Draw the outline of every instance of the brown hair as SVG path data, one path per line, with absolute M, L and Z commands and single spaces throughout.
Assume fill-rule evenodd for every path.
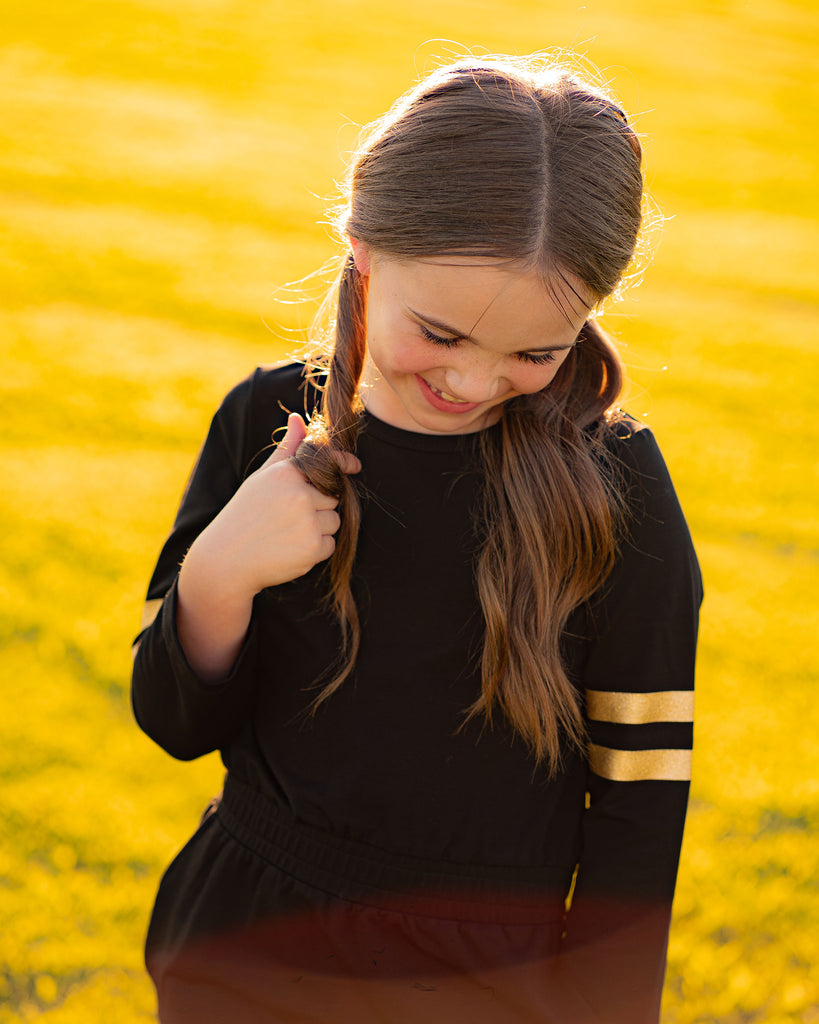
M 541 274 L 545 286 L 564 311 L 578 301 L 576 282 L 598 302 L 616 291 L 634 254 L 640 227 L 643 190 L 640 143 L 621 110 L 601 92 L 559 65 L 502 59 L 483 62 L 466 61 L 438 69 L 405 96 L 373 127 L 352 162 L 341 229 L 378 252 L 405 258 L 451 255 L 505 260 Z M 616 550 L 621 503 L 604 451 L 623 377 L 618 357 L 602 329 L 588 319 L 574 348 L 546 390 L 512 399 L 503 408 L 501 433 L 483 431 L 483 538 L 474 573 L 486 625 L 482 665 L 482 692 L 466 715 L 483 714 L 489 722 L 497 706 L 538 757 L 553 770 L 559 766 L 562 740 L 582 746 L 584 733 L 579 697 L 566 674 L 559 645 L 569 614 L 601 585 L 611 568 Z M 296 460 L 312 484 L 341 498 L 342 524 L 331 566 L 333 600 L 346 642 L 336 673 L 314 701 L 316 707 L 338 687 L 354 667 L 360 629 L 349 585 L 361 512 L 354 482 L 338 470 L 331 450 L 354 450 L 361 406 L 357 391 L 365 354 L 367 282 L 348 253 L 339 277 L 332 347 L 321 415 L 314 418 Z

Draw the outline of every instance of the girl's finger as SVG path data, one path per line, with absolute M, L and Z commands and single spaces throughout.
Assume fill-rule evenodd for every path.
M 323 561 L 331 557 L 335 549 L 335 540 L 333 536 L 328 534 L 322 536 L 318 557 L 317 561 Z
M 351 453 L 343 452 L 336 452 L 336 458 L 339 466 L 344 473 L 349 474 L 359 473 L 362 467 L 359 459 Z
M 293 456 L 306 435 L 307 428 L 301 416 L 296 413 L 289 413 L 286 432 L 273 454 L 268 460 L 269 463 L 277 463 Z
M 322 535 L 331 535 L 336 533 L 340 526 L 341 520 L 339 514 L 332 510 L 322 510 L 317 513 L 317 519 Z
M 338 504 L 338 499 L 331 495 L 327 495 L 315 488 L 310 487 L 314 491 L 313 502 L 313 506 L 317 511 L 321 511 L 336 508 Z

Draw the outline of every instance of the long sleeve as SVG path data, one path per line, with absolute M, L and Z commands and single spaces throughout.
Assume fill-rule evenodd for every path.
M 587 621 L 593 638 L 583 677 L 590 743 L 589 756 L 588 806 L 584 816 L 581 857 L 565 936 L 563 962 L 571 983 L 582 992 L 596 1018 L 607 1024 L 656 1024 L 659 1018 L 669 924 L 689 787 L 693 730 L 693 693 L 698 614 L 702 596 L 701 578 L 690 536 L 661 455 L 649 430 L 641 430 L 622 440 L 622 457 L 631 513 L 628 532 L 617 565 L 600 599 L 591 607 Z
M 180 565 L 191 543 L 232 497 L 248 470 L 251 425 L 250 412 L 255 375 L 245 380 L 230 392 L 215 415 L 186 488 L 173 528 L 162 550 L 148 590 L 141 632 L 136 641 L 132 682 L 132 703 L 139 726 L 171 755 L 183 759 L 193 759 L 224 745 L 241 726 L 253 694 L 256 628 L 254 616 L 242 648 L 227 678 L 215 683 L 201 681 L 189 666 L 176 633 L 176 583 Z

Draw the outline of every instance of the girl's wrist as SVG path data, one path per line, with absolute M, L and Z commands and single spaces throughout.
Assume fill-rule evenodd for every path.
M 205 530 L 193 543 L 180 568 L 179 587 L 184 588 L 186 595 L 197 603 L 216 605 L 226 611 L 234 607 L 239 612 L 251 604 L 257 591 L 252 583 L 246 580 L 241 571 L 239 559 L 231 556 L 209 531 Z
M 180 645 L 193 671 L 206 682 L 216 682 L 228 675 L 240 650 L 249 626 L 252 610 L 252 597 L 223 590 L 217 580 L 206 574 L 202 577 L 199 573 L 200 567 L 195 557 L 189 561 L 187 557 L 181 569 L 177 589 L 176 629 Z

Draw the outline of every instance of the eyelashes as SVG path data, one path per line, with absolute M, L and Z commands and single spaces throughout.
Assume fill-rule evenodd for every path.
M 462 339 L 455 337 L 438 335 L 430 330 L 423 324 L 418 324 L 419 328 L 423 337 L 430 343 L 447 349 L 456 347 Z M 540 353 L 532 352 L 522 352 L 515 354 L 519 361 L 532 365 L 546 365 L 555 361 L 555 354 L 549 351 Z
M 551 363 L 555 361 L 556 357 L 553 352 L 534 353 L 528 352 L 522 352 L 517 354 L 517 358 L 522 361 L 530 364 L 539 365 L 543 365 Z
M 459 343 L 460 339 L 455 337 L 441 336 L 434 333 L 422 324 L 418 324 L 422 334 L 426 340 L 436 345 L 447 348 L 455 347 Z

